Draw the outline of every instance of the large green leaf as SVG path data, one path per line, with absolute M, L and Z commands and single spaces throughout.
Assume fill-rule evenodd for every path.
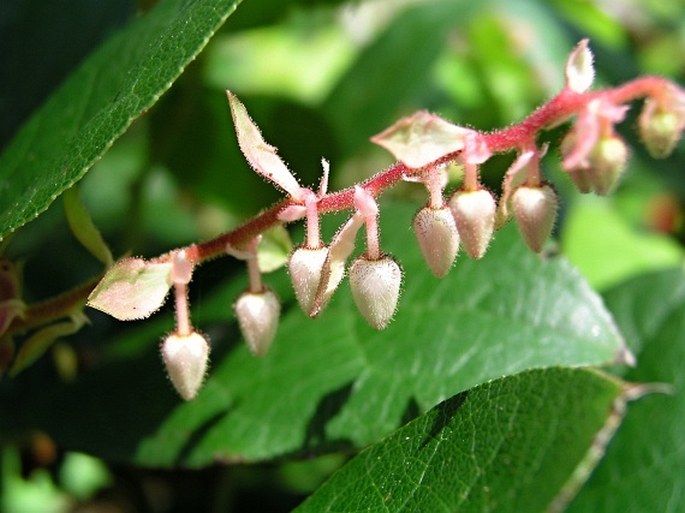
M 610 290 L 607 301 L 630 344 L 638 354 L 638 366 L 626 374 L 626 379 L 639 382 L 672 384 L 672 394 L 655 394 L 641 400 L 632 407 L 595 474 L 570 508 L 573 513 L 601 511 L 605 513 L 676 512 L 685 510 L 685 433 L 682 425 L 685 413 L 685 273 L 682 268 L 643 276 Z
M 619 381 L 591 370 L 554 368 L 528 372 L 498 380 L 462 393 L 440 404 L 432 410 L 361 453 L 340 470 L 295 511 L 299 513 L 378 511 L 388 512 L 521 512 L 532 513 L 546 511 L 568 484 L 574 482 L 575 469 L 583 464 L 600 432 L 607 433 L 620 417 L 613 410 L 620 410 L 624 401 Z
M 382 333 L 371 329 L 356 311 L 347 283 L 343 283 L 327 310 L 316 321 L 305 317 L 293 304 L 289 283 L 283 271 L 267 281 L 287 302 L 274 346 L 266 357 L 255 360 L 242 345 L 224 355 L 226 335 L 214 338 L 214 366 L 204 390 L 191 403 L 179 404 L 165 378 L 159 360 L 151 350 L 170 324 L 149 321 L 138 332 L 117 341 L 117 359 L 66 387 L 38 383 L 41 393 L 19 397 L 23 417 L 14 422 L 48 431 L 66 446 L 149 465 L 205 465 L 213 461 L 253 461 L 304 450 L 367 445 L 446 398 L 486 381 L 535 367 L 607 364 L 621 357 L 624 344 L 603 304 L 574 269 L 561 258 L 543 259 L 527 250 L 513 224 L 500 231 L 486 257 L 476 262 L 462 255 L 451 273 L 442 281 L 431 276 L 409 228 L 415 205 L 384 205 L 381 216 L 383 247 L 397 256 L 404 268 L 406 282 L 396 320 Z M 245 279 L 233 281 L 213 299 L 198 302 L 195 316 L 199 325 L 214 329 L 215 323 L 227 324 L 231 304 L 245 284 Z
M 235 8 L 239 0 L 163 0 L 151 11 L 108 40 L 78 68 L 22 128 L 0 158 L 0 182 L 2 186 L 0 197 L 0 239 L 44 211 L 57 196 L 76 182 L 124 131 L 166 91 L 188 63 L 195 58 L 211 36 Z

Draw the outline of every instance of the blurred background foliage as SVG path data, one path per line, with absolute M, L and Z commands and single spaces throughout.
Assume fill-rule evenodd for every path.
M 400 117 L 425 108 L 461 124 L 488 130 L 518 121 L 561 88 L 565 56 L 578 40 L 589 36 L 596 57 L 597 85 L 615 85 L 641 74 L 656 73 L 685 84 L 685 4 L 679 0 L 521 0 L 517 1 L 391 0 L 345 1 L 333 0 L 246 0 L 167 94 L 121 138 L 81 182 L 82 197 L 117 256 L 127 252 L 148 256 L 229 230 L 278 198 L 278 192 L 251 173 L 237 147 L 224 90 L 233 89 L 245 104 L 263 132 L 305 184 L 317 183 L 322 156 L 331 161 L 333 188 L 345 187 L 391 164 L 390 158 L 367 140 Z M 7 511 L 142 511 L 154 504 L 161 511 L 237 511 L 288 511 L 346 458 L 340 454 L 306 461 L 248 467 L 210 468 L 197 473 L 151 471 L 113 465 L 79 454 L 64 453 L 40 432 L 4 444 L 0 460 L 0 509 Z M 628 172 L 618 191 L 609 198 L 580 197 L 558 167 L 557 146 L 561 128 L 542 137 L 553 142 L 544 170 L 562 195 L 563 210 L 557 236 L 562 250 L 599 291 L 646 271 L 683 262 L 685 186 L 685 144 L 664 162 L 649 159 L 635 136 L 635 108 L 622 130 L 633 149 Z M 0 147 L 5 146 L 18 126 L 86 54 L 111 33 L 152 6 L 154 0 L 120 0 L 84 1 L 2 0 L 0 10 Z M 19 231 L 8 248 L 9 255 L 24 262 L 26 299 L 37 300 L 66 289 L 98 272 L 100 268 L 70 236 L 59 201 L 45 214 Z M 67 380 L 77 367 L 96 363 L 117 335 L 131 329 L 89 310 L 94 325 L 58 346 L 29 372 L 58 372 Z M 196 309 L 202 310 L 202 299 L 240 268 L 235 263 L 210 263 L 194 288 Z M 485 181 L 495 190 L 511 157 L 504 156 L 485 166 Z M 400 186 L 393 194 L 414 195 L 417 189 Z

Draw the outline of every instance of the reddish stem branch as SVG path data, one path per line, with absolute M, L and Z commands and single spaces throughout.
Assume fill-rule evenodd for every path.
M 648 76 L 639 78 L 615 88 L 584 93 L 577 93 L 566 89 L 537 109 L 529 116 L 520 122 L 505 128 L 484 134 L 488 146 L 495 154 L 528 147 L 535 140 L 537 133 L 546 128 L 555 125 L 580 112 L 590 100 L 602 97 L 614 103 L 626 103 L 646 96 L 659 97 L 671 82 L 661 77 Z M 278 215 L 281 210 L 294 202 L 286 198 L 234 230 L 209 241 L 187 248 L 189 259 L 198 263 L 222 255 L 227 242 L 235 247 L 239 247 L 258 234 L 279 223 Z M 402 180 L 403 176 L 415 174 L 420 171 L 409 168 L 399 162 L 389 168 L 376 174 L 360 185 L 376 197 Z M 353 186 L 325 196 L 318 201 L 318 209 L 321 214 L 353 209 Z M 458 157 L 459 151 L 442 157 L 435 164 L 447 163 Z
M 615 88 L 584 93 L 575 93 L 567 88 L 540 107 L 519 123 L 483 135 L 489 149 L 495 154 L 515 150 L 522 150 L 534 146 L 537 134 L 544 129 L 562 122 L 581 111 L 591 101 L 597 98 L 603 98 L 615 104 L 624 104 L 646 96 L 658 100 L 664 97 L 672 83 L 661 77 L 649 76 L 639 78 Z M 187 259 L 194 265 L 224 255 L 227 245 L 236 248 L 243 248 L 253 239 L 271 227 L 280 223 L 279 214 L 284 208 L 297 203 L 289 198 L 277 203 L 237 228 L 208 241 L 191 245 L 185 248 Z M 29 307 L 24 318 L 15 320 L 7 331 L 11 334 L 20 333 L 68 314 L 83 303 L 100 278 L 86 282 L 72 291 Z M 408 168 L 403 163 L 398 163 L 378 173 L 360 185 L 375 197 L 402 180 L 404 176 L 418 174 L 421 170 Z M 323 196 L 318 202 L 318 212 L 322 214 L 354 209 L 354 186 L 343 190 Z M 459 152 L 452 152 L 437 160 L 433 165 L 439 165 L 453 161 L 459 156 Z M 158 257 L 157 261 L 169 261 L 175 255 L 176 250 Z

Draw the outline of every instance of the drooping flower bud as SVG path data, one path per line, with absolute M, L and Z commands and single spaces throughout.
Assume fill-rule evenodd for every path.
M 486 251 L 493 234 L 495 222 L 496 204 L 495 200 L 491 193 L 485 189 L 473 191 L 457 190 L 449 200 L 449 206 L 455 219 L 459 235 L 467 253 L 471 258 L 478 259 L 482 257 Z
M 512 196 L 512 206 L 517 223 L 526 242 L 533 251 L 540 252 L 551 233 L 555 220 L 558 207 L 558 200 L 555 192 L 549 185 L 545 184 L 539 187 L 522 186 L 516 189 Z
M 685 126 L 685 110 L 679 111 L 678 109 L 668 110 L 660 109 L 657 104 L 653 99 L 647 99 L 639 118 L 639 129 L 641 137 L 646 146 L 648 151 L 653 158 L 665 158 L 670 154 L 681 137 Z
M 600 139 L 590 155 L 590 169 L 588 175 L 590 181 L 595 192 L 600 195 L 607 195 L 616 187 L 626 167 L 628 156 L 628 148 L 624 141 L 618 136 L 611 136 Z
M 176 390 L 183 399 L 190 400 L 195 397 L 201 386 L 207 369 L 209 346 L 205 337 L 196 332 L 185 335 L 174 333 L 168 335 L 162 343 L 161 352 L 169 377 Z
M 352 264 L 349 271 L 350 283 L 354 300 L 361 314 L 373 328 L 381 330 L 386 327 L 394 315 L 399 297 L 402 278 L 402 271 L 398 263 L 389 256 L 385 255 L 376 260 L 369 259 L 365 256 L 358 257 Z
M 459 248 L 459 236 L 454 218 L 449 207 L 433 208 L 428 206 L 419 210 L 413 220 L 413 227 L 422 252 L 427 263 L 433 274 L 438 277 L 442 277 L 446 275 L 454 262 Z
M 311 315 L 312 306 L 319 286 L 322 274 L 322 270 L 328 254 L 328 247 L 322 247 L 313 249 L 302 246 L 296 249 L 292 254 L 288 263 L 288 269 L 298 303 L 302 309 L 307 315 Z
M 266 288 L 259 292 L 244 291 L 234 305 L 234 311 L 237 318 L 241 332 L 251 352 L 256 356 L 262 356 L 267 352 L 275 336 L 280 316 L 280 303 L 276 295 L 272 290 Z

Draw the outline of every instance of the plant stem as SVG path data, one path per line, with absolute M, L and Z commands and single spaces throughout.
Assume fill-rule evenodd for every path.
M 581 112 L 590 101 L 597 98 L 603 98 L 612 103 L 621 104 L 645 97 L 660 98 L 673 86 L 668 80 L 653 75 L 636 79 L 614 88 L 583 93 L 578 93 L 565 89 L 518 123 L 502 129 L 482 134 L 489 149 L 494 153 L 501 153 L 517 149 L 536 140 L 537 133 L 546 128 L 556 125 Z M 284 208 L 298 203 L 288 198 L 279 202 L 255 216 L 237 228 L 208 241 L 180 249 L 186 251 L 187 260 L 196 265 L 225 254 L 226 245 L 238 248 L 243 247 L 269 228 L 282 222 L 278 216 Z M 8 330 L 9 335 L 19 334 L 51 321 L 65 316 L 84 305 L 87 297 L 100 280 L 101 276 L 88 281 L 68 292 L 28 307 L 23 318 L 14 320 Z M 405 177 L 419 174 L 421 169 L 412 169 L 399 162 L 378 173 L 360 185 L 376 198 Z M 354 186 L 337 192 L 323 195 L 316 204 L 317 215 L 354 209 Z M 256 258 L 248 259 L 251 291 L 262 291 L 262 284 Z M 367 240 L 375 240 L 376 244 L 366 242 L 370 257 L 379 256 L 377 222 L 375 228 L 367 222 Z M 430 165 L 437 166 L 453 161 L 460 155 L 458 151 L 444 155 Z M 171 261 L 177 249 L 158 257 L 156 261 Z M 318 238 L 318 228 L 314 229 L 309 244 Z M 528 179 L 536 180 L 535 176 Z

